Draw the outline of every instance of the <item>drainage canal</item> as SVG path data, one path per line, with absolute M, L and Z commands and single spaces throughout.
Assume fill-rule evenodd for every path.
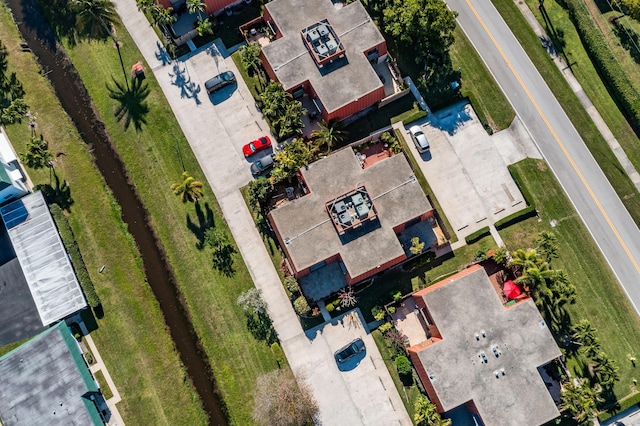
M 204 353 L 185 309 L 172 272 L 166 260 L 163 249 L 147 219 L 148 214 L 135 189 L 127 179 L 127 172 L 102 123 L 98 118 L 88 94 L 77 72 L 63 49 L 57 44 L 55 35 L 35 0 L 5 0 L 11 9 L 23 38 L 34 53 L 41 66 L 46 72 L 64 109 L 71 118 L 83 139 L 92 148 L 95 163 L 122 210 L 122 217 L 140 250 L 148 282 L 158 302 L 180 357 L 208 415 L 210 424 L 228 425 L 223 402 L 219 395 L 208 359 Z

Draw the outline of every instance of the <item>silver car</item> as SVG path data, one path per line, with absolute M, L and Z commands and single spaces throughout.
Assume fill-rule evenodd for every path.
M 269 169 L 273 167 L 274 161 L 274 154 L 269 154 L 255 161 L 251 164 L 250 169 L 253 175 L 258 175 Z
M 421 127 L 416 125 L 417 126 L 412 126 L 409 130 L 413 141 L 417 148 L 420 153 L 422 153 L 430 149 L 429 143 Z

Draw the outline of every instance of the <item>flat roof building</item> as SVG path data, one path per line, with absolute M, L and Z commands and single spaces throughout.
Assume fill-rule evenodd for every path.
M 371 64 L 385 60 L 387 55 L 386 41 L 360 2 L 356 1 L 337 9 L 331 0 L 275 0 L 265 4 L 263 18 L 275 31 L 276 39 L 262 48 L 261 56 L 266 70 L 272 79 L 281 83 L 286 91 L 294 94 L 302 90 L 312 98 L 326 121 L 345 118 L 378 102 L 385 97 L 384 85 Z
M 559 416 L 559 412 L 540 374 L 537 369 L 562 355 L 545 322 L 531 299 L 524 300 L 510 307 L 503 306 L 484 269 L 478 264 L 412 295 L 414 300 L 429 324 L 431 339 L 407 349 L 431 400 L 441 413 L 463 405 L 481 417 L 485 425 L 523 426 L 543 424 Z
M 363 280 L 406 259 L 405 251 L 397 236 L 407 226 L 430 218 L 433 214 L 432 208 L 403 155 L 394 155 L 364 169 L 352 148 L 346 148 L 313 163 L 299 172 L 309 190 L 308 194 L 273 210 L 269 214 L 269 218 L 288 259 L 295 276 L 299 278 L 324 265 L 338 261 L 343 263 L 345 275 L 349 284 Z
M 47 330 L 0 358 L 0 424 L 8 426 L 57 425 L 64 426 L 75 425 L 80 426 L 104 424 L 98 408 L 103 402 L 103 398 L 96 383 L 87 366 L 78 345 L 63 321 Z
M 0 280 L 3 284 L 0 290 L 0 334 L 0 342 L 5 344 L 31 336 L 40 329 L 67 317 L 86 307 L 85 299 L 42 193 L 37 191 L 0 208 L 1 221 L 0 244 L 5 249 L 0 259 Z
M 0 205 L 4 204 L 12 200 L 17 199 L 28 193 L 29 191 L 26 185 L 26 178 L 22 170 L 15 153 L 2 126 L 0 126 Z

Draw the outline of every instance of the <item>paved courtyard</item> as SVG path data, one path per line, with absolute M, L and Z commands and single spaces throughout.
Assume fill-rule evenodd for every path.
M 425 119 L 415 123 L 421 126 L 430 143 L 430 151 L 419 154 L 409 135 L 408 128 L 400 127 L 413 154 L 417 159 L 424 174 L 459 240 L 472 233 L 526 207 L 524 199 L 508 171 L 507 165 L 529 156 L 539 157 L 537 151 L 518 121 L 509 129 L 491 136 L 487 134 L 469 103 L 462 102 L 432 114 Z

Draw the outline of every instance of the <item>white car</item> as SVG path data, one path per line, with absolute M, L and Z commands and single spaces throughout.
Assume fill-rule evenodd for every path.
M 429 150 L 429 143 L 421 127 L 416 125 L 417 126 L 412 126 L 409 130 L 413 141 L 417 148 L 420 153 L 422 153 Z

